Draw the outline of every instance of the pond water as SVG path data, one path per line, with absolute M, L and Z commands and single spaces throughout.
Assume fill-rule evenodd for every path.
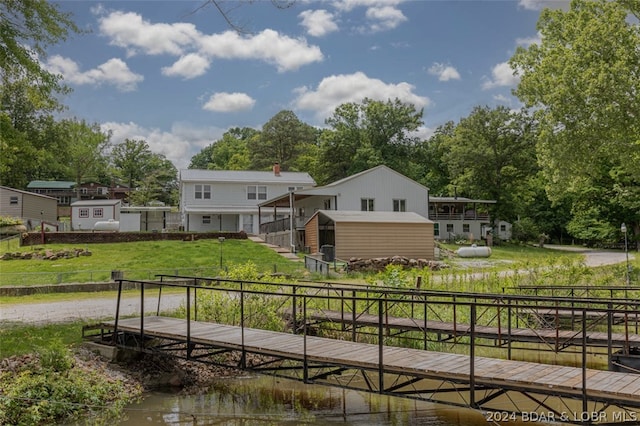
M 141 403 L 128 406 L 125 417 L 119 424 L 128 426 L 141 425 L 230 425 L 391 425 L 425 425 L 446 426 L 487 425 L 483 415 L 473 410 L 369 393 L 318 385 L 310 385 L 295 381 L 268 376 L 248 376 L 221 379 L 207 395 L 189 396 L 159 392 L 149 393 Z

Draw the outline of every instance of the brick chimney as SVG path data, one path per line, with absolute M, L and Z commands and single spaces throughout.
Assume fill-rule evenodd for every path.
M 280 175 L 280 166 L 278 162 L 275 162 L 273 166 L 273 169 L 274 175 L 279 177 Z

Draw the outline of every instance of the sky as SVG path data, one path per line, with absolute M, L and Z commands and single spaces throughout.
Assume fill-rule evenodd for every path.
M 521 105 L 512 93 L 518 82 L 507 62 L 517 47 L 539 42 L 536 24 L 542 7 L 566 7 L 567 2 L 559 0 L 293 0 L 275 0 L 286 8 L 275 7 L 271 1 L 219 2 L 233 24 L 242 29 L 235 32 L 217 9 L 204 1 L 84 1 L 58 1 L 59 9 L 69 13 L 83 32 L 51 48 L 42 62 L 47 69 L 61 76 L 73 92 L 60 100 L 69 108 L 63 115 L 97 123 L 112 133 L 111 143 L 118 144 L 127 138 L 146 141 L 153 152 L 164 154 L 179 170 L 188 166 L 192 156 L 220 138 L 231 127 L 250 127 L 260 130 L 265 123 L 282 110 L 292 110 L 302 122 L 321 128 L 339 105 L 368 98 L 382 101 L 398 98 L 425 111 L 419 137 L 428 138 L 439 125 L 467 117 L 475 106 L 506 106 L 517 110 Z

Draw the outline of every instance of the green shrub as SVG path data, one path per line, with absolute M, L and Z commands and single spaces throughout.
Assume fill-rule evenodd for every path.
M 17 425 L 58 424 L 69 419 L 82 417 L 92 424 L 108 424 L 121 415 L 125 405 L 131 402 L 134 397 L 121 381 L 108 379 L 97 372 L 79 368 L 72 368 L 73 360 L 72 353 L 61 344 L 40 352 L 43 357 L 40 361 L 25 365 L 15 372 L 7 371 L 0 374 L 0 424 Z

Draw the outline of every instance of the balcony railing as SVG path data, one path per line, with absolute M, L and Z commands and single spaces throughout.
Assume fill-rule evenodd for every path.
M 461 220 L 472 221 L 474 220 L 479 221 L 490 221 L 490 217 L 488 213 L 450 213 L 436 213 L 430 212 L 428 218 L 433 221 L 451 221 L 456 220 L 463 221 Z
M 273 221 L 260 224 L 260 233 L 265 234 L 286 231 L 290 230 L 291 226 L 289 217 L 284 218 Z M 294 218 L 294 225 L 297 230 L 303 228 L 305 223 L 308 218 L 299 216 Z

